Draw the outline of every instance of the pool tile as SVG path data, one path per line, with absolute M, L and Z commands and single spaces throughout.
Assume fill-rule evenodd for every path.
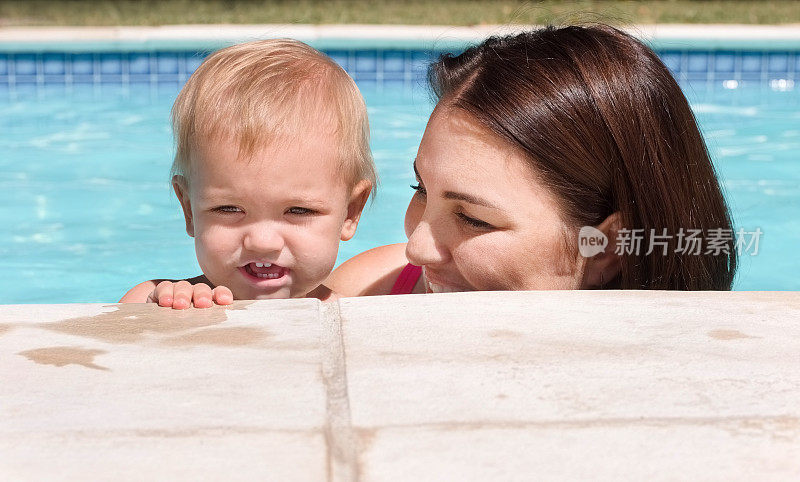
M 45 75 L 43 79 L 44 85 L 56 84 L 65 84 L 65 76 L 63 75 Z
M 71 59 L 71 71 L 73 75 L 90 75 L 94 73 L 94 60 L 92 54 L 74 54 Z
M 668 51 L 664 51 L 659 54 L 662 61 L 671 71 L 676 72 L 680 72 L 681 68 L 681 59 L 682 57 L 680 52 Z
M 179 57 L 177 53 L 171 52 L 159 52 L 157 55 L 157 74 L 179 74 Z
M 347 71 L 349 71 L 349 52 L 345 50 L 332 50 L 324 52 L 331 58 L 340 66 Z
M 15 83 L 19 85 L 20 84 L 36 84 L 37 82 L 37 77 L 34 75 L 16 75 L 15 78 Z
M 205 56 L 198 54 L 193 55 L 189 56 L 185 59 L 186 65 L 186 74 L 190 75 L 198 68 L 205 59 Z
M 138 53 L 130 53 L 128 60 L 128 69 L 129 75 L 144 74 L 150 74 L 150 55 L 146 53 Z
M 74 75 L 73 73 L 72 79 L 72 83 L 75 84 L 94 84 L 94 77 L 91 75 L 83 75 L 85 74 L 78 75 Z
M 37 71 L 36 64 L 36 55 L 32 54 L 19 54 L 15 56 L 14 72 L 16 76 L 32 75 L 36 75 Z
M 355 72 L 377 72 L 378 65 L 377 58 L 377 53 L 374 51 L 355 51 Z
M 13 87 L 14 82 L 22 84 L 44 84 L 65 82 L 86 83 L 98 82 L 117 84 L 139 83 L 152 86 L 153 90 L 176 92 L 203 61 L 208 52 L 176 51 L 155 51 L 122 53 L 34 53 L 0 54 L 0 79 L 5 76 L 5 82 Z M 699 82 L 728 80 L 765 81 L 769 79 L 800 79 L 800 56 L 794 52 L 780 51 L 769 52 L 724 50 L 716 51 L 691 51 L 666 50 L 656 52 L 677 80 L 688 85 Z M 424 88 L 429 66 L 445 51 L 391 49 L 333 50 L 325 52 L 349 73 L 360 85 L 380 88 L 384 86 L 391 89 Z
M 762 80 L 762 75 L 760 71 L 756 72 L 750 71 L 746 72 L 742 72 L 740 76 L 738 77 L 742 80 L 747 81 L 754 81 L 758 82 Z
M 65 69 L 66 61 L 65 54 L 44 54 L 42 58 L 43 64 L 43 73 L 46 75 L 61 75 L 65 74 L 66 68 Z
M 789 53 L 782 52 L 780 53 L 772 53 L 768 54 L 767 59 L 767 66 L 769 72 L 789 72 L 789 59 L 790 61 Z
M 741 69 L 743 73 L 748 72 L 750 73 L 755 72 L 761 72 L 762 68 L 762 63 L 763 57 L 760 53 L 754 52 L 746 52 L 742 54 L 741 61 Z
M 700 81 L 707 81 L 709 78 L 709 73 L 706 71 L 699 71 L 695 72 L 687 72 L 685 78 L 691 82 Z
M 101 79 L 101 83 L 104 84 L 122 84 L 123 82 L 123 76 L 121 75 L 103 75 Z
M 102 54 L 99 59 L 100 65 L 100 72 L 103 76 L 104 82 L 107 74 L 115 75 L 113 74 L 122 75 L 122 58 L 120 54 Z
M 411 59 L 411 69 L 412 73 L 416 76 L 420 74 L 426 74 L 429 66 L 433 58 L 431 54 L 424 52 L 416 52 L 412 52 Z
M 709 55 L 704 52 L 702 53 L 692 53 L 688 54 L 687 59 L 687 70 L 690 72 L 701 72 L 706 73 L 709 69 Z
M 714 56 L 714 70 L 717 72 L 734 72 L 736 64 L 736 54 L 733 52 L 717 52 Z
M 140 83 L 145 83 L 149 84 L 151 83 L 151 79 L 150 75 L 138 74 L 131 74 L 133 75 L 129 75 L 128 80 L 129 78 L 129 84 Z
M 403 72 L 406 66 L 405 59 L 405 52 L 400 50 L 388 50 L 383 52 L 383 72 Z

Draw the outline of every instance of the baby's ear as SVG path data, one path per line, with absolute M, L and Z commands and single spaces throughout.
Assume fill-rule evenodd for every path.
M 186 225 L 186 231 L 189 236 L 194 237 L 194 231 L 192 213 L 187 179 L 181 175 L 174 175 L 172 179 L 172 185 L 175 193 L 181 205 L 185 219 Z
M 365 179 L 357 183 L 351 190 L 347 208 L 347 216 L 342 227 L 340 240 L 345 241 L 350 240 L 354 235 L 363 210 L 371 192 L 372 188 L 372 182 Z

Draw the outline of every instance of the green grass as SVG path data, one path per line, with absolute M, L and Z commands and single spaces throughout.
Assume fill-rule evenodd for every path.
M 294 1 L 276 0 L 174 0 L 170 1 L 138 0 L 0 0 L 0 26 L 108 26 L 115 25 L 232 24 L 289 23 L 318 24 L 406 24 L 455 25 L 564 23 L 598 21 L 615 24 L 676 23 L 723 23 L 768 24 L 800 23 L 800 2 L 796 0 L 751 1 L 729 0 L 575 0 L 571 1 L 453 0 L 298 0 Z

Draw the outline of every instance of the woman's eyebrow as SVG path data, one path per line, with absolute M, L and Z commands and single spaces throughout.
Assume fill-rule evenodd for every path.
M 468 194 L 455 192 L 451 191 L 446 191 L 443 195 L 444 198 L 453 200 L 457 200 L 498 210 L 501 208 L 484 199 L 474 196 Z
M 446 199 L 463 201 L 472 204 L 499 210 L 500 208 L 492 203 L 482 198 L 467 194 L 451 191 L 447 191 L 442 195 Z M 418 180 L 421 180 L 416 164 L 416 159 L 415 157 L 413 164 L 415 174 Z

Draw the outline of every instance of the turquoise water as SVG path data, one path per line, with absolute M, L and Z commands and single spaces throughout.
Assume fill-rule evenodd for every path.
M 157 277 L 187 277 L 198 273 L 191 240 L 185 233 L 179 207 L 170 190 L 167 176 L 173 150 L 167 115 L 175 93 L 100 91 L 88 85 L 85 91 L 59 92 L 14 100 L 0 100 L 0 223 L 0 303 L 114 302 L 139 281 Z M 719 84 L 703 84 L 685 89 L 699 118 L 731 204 L 737 225 L 751 231 L 758 227 L 764 232 L 757 256 L 743 256 L 736 288 L 744 290 L 800 290 L 800 257 L 794 253 L 800 239 L 800 158 L 800 91 L 755 83 L 728 89 Z M 341 244 L 340 261 L 376 245 L 405 241 L 401 221 L 411 192 L 408 186 L 413 180 L 411 163 L 432 106 L 427 93 L 423 89 L 365 92 L 371 118 L 374 154 L 382 181 L 378 198 L 367 210 L 354 240 Z

